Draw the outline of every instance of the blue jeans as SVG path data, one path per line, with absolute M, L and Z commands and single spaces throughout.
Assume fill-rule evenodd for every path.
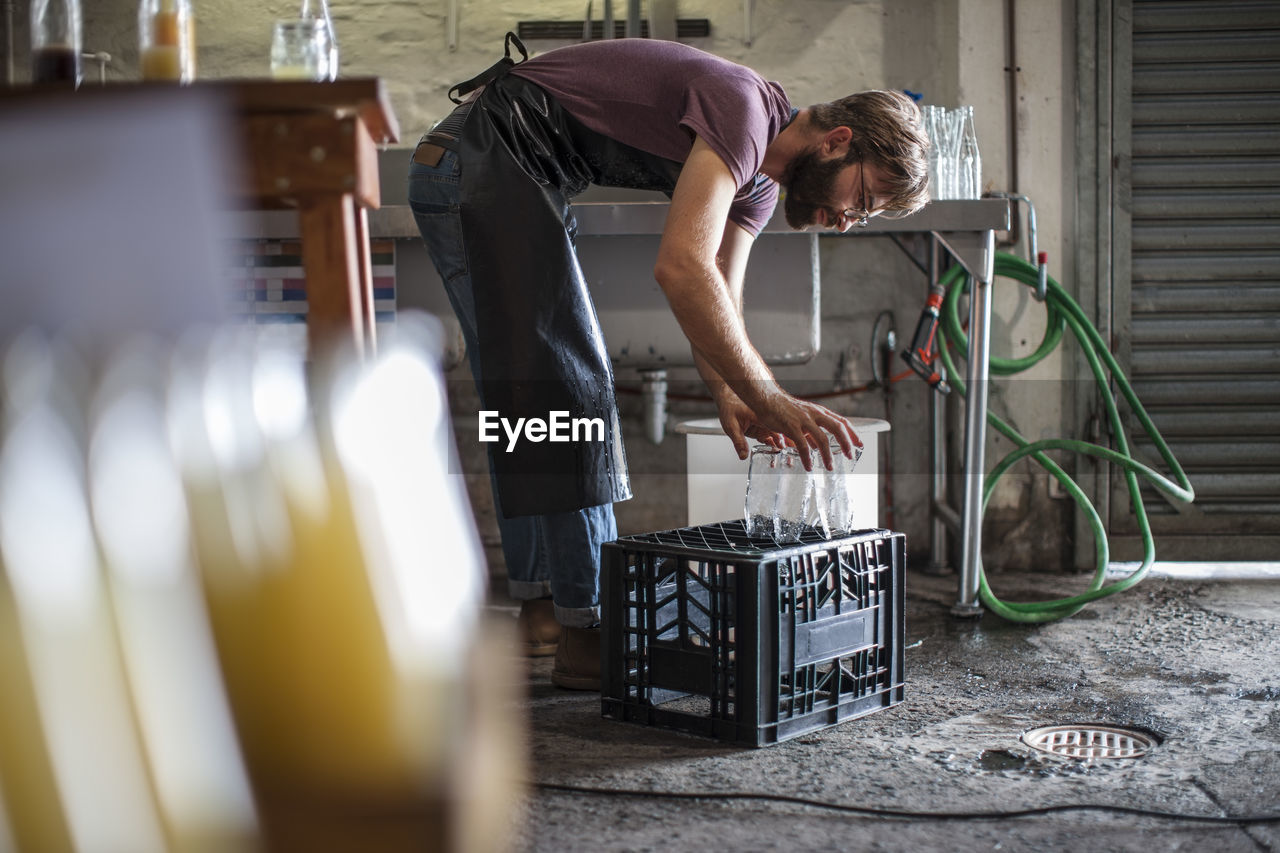
M 557 620 L 565 626 L 584 627 L 599 623 L 599 577 L 600 545 L 618 537 L 612 503 L 572 511 L 533 516 L 504 517 L 491 475 L 511 597 L 520 601 L 552 595 Z M 455 152 L 446 151 L 436 167 L 410 162 L 408 197 L 417 225 L 463 330 L 472 375 L 479 388 L 481 366 L 473 292 L 459 211 L 461 165 Z

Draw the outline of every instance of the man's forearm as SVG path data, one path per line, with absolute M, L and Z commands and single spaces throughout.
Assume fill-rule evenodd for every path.
M 748 339 L 740 308 L 742 279 L 753 236 L 727 219 L 737 186 L 726 164 L 702 139 L 697 138 L 683 169 L 672 198 L 654 273 L 685 336 L 715 374 L 749 406 L 760 404 L 779 393 L 771 371 Z
M 700 352 L 697 347 L 691 346 L 691 351 L 695 365 L 702 380 L 711 393 L 713 398 L 718 402 L 726 391 L 733 393 L 729 387 Z
M 744 325 L 723 284 L 707 287 L 670 282 L 663 285 L 674 314 L 689 341 L 699 373 L 712 391 L 727 386 L 748 406 L 778 389 L 771 371 L 747 337 Z M 725 303 L 715 311 L 695 310 L 697 303 L 708 301 Z

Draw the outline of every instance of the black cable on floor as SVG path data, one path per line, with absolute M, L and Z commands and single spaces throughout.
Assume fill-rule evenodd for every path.
M 856 814 L 868 817 L 943 820 L 994 820 L 1037 816 L 1060 812 L 1091 810 L 1168 820 L 1237 825 L 1280 823 L 1280 815 L 1213 816 L 1178 813 L 1104 804 L 1067 804 L 1006 811 L 956 812 L 913 811 L 854 806 L 777 794 L 738 792 L 677 792 L 608 788 L 537 782 L 534 787 L 543 790 L 596 795 L 683 800 L 760 800 L 806 806 Z

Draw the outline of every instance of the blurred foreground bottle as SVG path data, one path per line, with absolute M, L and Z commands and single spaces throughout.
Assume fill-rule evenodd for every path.
M 113 355 L 95 390 L 91 412 L 88 469 L 93 515 L 133 705 L 168 844 L 171 853 L 238 853 L 257 849 L 257 820 L 223 685 L 190 540 L 190 523 L 177 466 L 169 447 L 164 410 L 166 350 L 146 339 L 128 342 Z
M 436 366 L 420 348 L 388 346 L 374 363 L 338 356 L 309 373 L 301 359 L 284 351 L 256 350 L 231 334 L 185 351 L 171 381 L 169 409 L 214 636 L 269 849 L 360 852 L 372 842 L 382 851 L 501 850 L 505 815 L 516 793 L 515 772 L 524 765 L 517 727 L 505 714 L 503 660 L 489 661 L 479 626 L 484 569 L 473 523 L 443 451 L 449 434 L 448 411 Z
M 139 7 L 139 20 L 138 29 L 141 78 L 150 81 L 171 81 L 190 84 L 196 77 L 196 59 L 194 15 L 190 0 L 141 0 Z
M 0 430 L 0 576 L 0 696 L 0 790 L 19 851 L 78 850 L 164 851 L 167 845 L 137 727 L 91 521 L 84 472 L 83 423 L 77 377 L 85 373 L 69 359 L 62 359 L 35 335 L 13 342 L 3 360 L 3 426 Z
M 32 0 L 30 14 L 32 43 L 31 47 L 32 83 L 77 88 L 81 77 L 80 55 L 81 51 L 81 12 L 79 0 Z
M 186 333 L 178 342 L 132 341 L 91 362 L 60 356 L 44 337 L 26 336 L 1 349 L 0 374 L 0 851 L 98 850 L 169 853 L 505 851 L 526 758 L 509 665 L 510 625 L 485 625 L 482 608 L 486 569 L 456 462 L 435 332 L 418 338 L 413 320 L 401 315 L 393 341 L 371 362 L 350 353 L 309 370 L 300 353 L 272 347 L 242 328 Z

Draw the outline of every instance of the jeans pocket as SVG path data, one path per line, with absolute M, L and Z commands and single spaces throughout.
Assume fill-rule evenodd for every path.
M 468 271 L 463 240 L 460 211 L 459 163 L 455 153 L 447 150 L 436 167 L 413 163 L 409 169 L 408 200 L 418 228 L 439 275 L 445 283 L 466 275 Z
M 457 206 L 420 205 L 411 203 L 411 208 L 419 231 L 439 275 L 446 284 L 456 279 L 467 275 L 468 269 L 463 241 L 460 212 Z

